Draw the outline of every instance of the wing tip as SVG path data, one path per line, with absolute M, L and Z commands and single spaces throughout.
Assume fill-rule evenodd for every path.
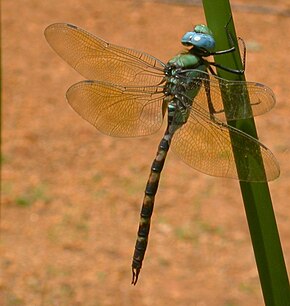
M 49 25 L 45 28 L 44 32 L 45 36 L 48 32 L 57 28 L 61 28 L 68 27 L 74 29 L 74 30 L 79 29 L 79 27 L 73 24 L 69 23 L 65 23 L 57 22 L 58 23 L 53 23 Z

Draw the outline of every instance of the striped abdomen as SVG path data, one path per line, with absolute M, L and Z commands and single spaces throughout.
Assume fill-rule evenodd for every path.
M 150 227 L 151 218 L 153 210 L 155 197 L 158 187 L 161 172 L 163 168 L 167 153 L 170 145 L 171 137 L 167 130 L 164 136 L 159 145 L 156 157 L 151 167 L 150 175 L 146 186 L 145 193 L 141 211 L 140 218 L 138 233 L 132 264 L 132 271 L 133 275 L 132 280 L 132 284 L 136 284 L 138 279 L 138 275 L 139 275 L 148 242 L 148 238 Z

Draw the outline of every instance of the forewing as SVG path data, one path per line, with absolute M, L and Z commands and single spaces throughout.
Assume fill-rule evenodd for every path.
M 128 137 L 148 135 L 157 131 L 162 124 L 164 113 L 163 99 L 164 95 L 161 87 L 156 86 L 148 87 L 126 87 L 98 81 L 82 81 L 70 87 L 67 92 L 67 100 L 74 110 L 82 117 L 103 133 L 111 136 L 124 137 Z
M 249 118 L 255 116 L 261 115 L 271 110 L 275 104 L 275 97 L 273 91 L 268 87 L 262 84 L 254 82 L 234 81 L 230 81 L 205 73 L 200 73 L 203 83 L 200 90 L 193 103 L 199 105 L 204 109 L 209 111 L 208 100 L 206 93 L 206 83 L 210 88 L 210 97 L 215 111 L 214 116 L 222 121 L 226 121 L 222 96 L 223 94 L 227 94 L 229 97 L 229 102 L 227 108 L 227 120 L 236 120 Z M 251 107 L 248 106 L 247 101 L 247 94 L 249 97 Z
M 159 84 L 162 80 L 164 75 L 163 72 L 164 64 L 153 56 L 142 52 L 127 48 L 117 46 L 109 43 L 73 25 L 64 23 L 56 23 L 47 27 L 45 31 L 45 36 L 48 42 L 55 52 L 77 71 L 87 79 L 104 81 L 121 85 L 135 85 L 146 86 Z
M 172 141 L 172 149 L 185 163 L 199 171 L 212 176 L 235 178 L 244 181 L 269 181 L 273 180 L 279 176 L 279 167 L 275 158 L 269 149 L 252 137 L 217 120 L 214 122 L 210 120 L 209 114 L 198 106 L 192 108 L 190 115 L 186 124 L 176 131 Z M 242 163 L 238 174 L 236 168 L 232 145 L 239 156 L 239 163 Z M 265 169 L 266 175 L 261 169 L 261 160 L 258 156 L 260 151 Z M 230 137 L 230 131 L 232 136 L 232 141 Z

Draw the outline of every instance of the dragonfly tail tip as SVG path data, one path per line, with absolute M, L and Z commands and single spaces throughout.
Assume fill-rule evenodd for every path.
M 137 283 L 140 271 L 140 269 L 134 268 L 132 268 L 132 280 L 131 284 L 135 286 Z

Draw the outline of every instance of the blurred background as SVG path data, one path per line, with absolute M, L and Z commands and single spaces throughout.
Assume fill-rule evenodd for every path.
M 1 261 L 2 279 L 0 284 L 1 304 L 6 306 L 23 305 L 84 305 L 89 306 L 170 305 L 223 306 L 264 305 L 238 182 L 233 180 L 209 177 L 188 167 L 173 154 L 169 153 L 156 199 L 149 244 L 139 281 L 135 287 L 131 286 L 131 263 L 143 194 L 152 161 L 164 130 L 149 137 L 126 139 L 111 138 L 100 133 L 77 115 L 66 102 L 65 93 L 69 86 L 83 79 L 53 52 L 45 40 L 43 32 L 48 25 L 57 22 L 73 23 L 113 43 L 147 52 L 165 62 L 183 49 L 179 39 L 196 24 L 206 22 L 200 1 L 150 1 L 84 0 L 42 1 L 28 0 L 16 1 L 2 0 L 2 65 L 3 77 L 1 205 Z M 264 83 L 273 89 L 277 98 L 277 106 L 271 111 L 256 120 L 260 140 L 271 149 L 279 161 L 281 168 L 281 178 L 269 183 L 286 263 L 290 268 L 290 186 L 290 110 L 289 106 L 290 84 L 289 76 L 290 60 L 290 5 L 288 0 L 251 0 L 239 2 L 232 1 L 236 32 L 247 42 L 246 80 Z

